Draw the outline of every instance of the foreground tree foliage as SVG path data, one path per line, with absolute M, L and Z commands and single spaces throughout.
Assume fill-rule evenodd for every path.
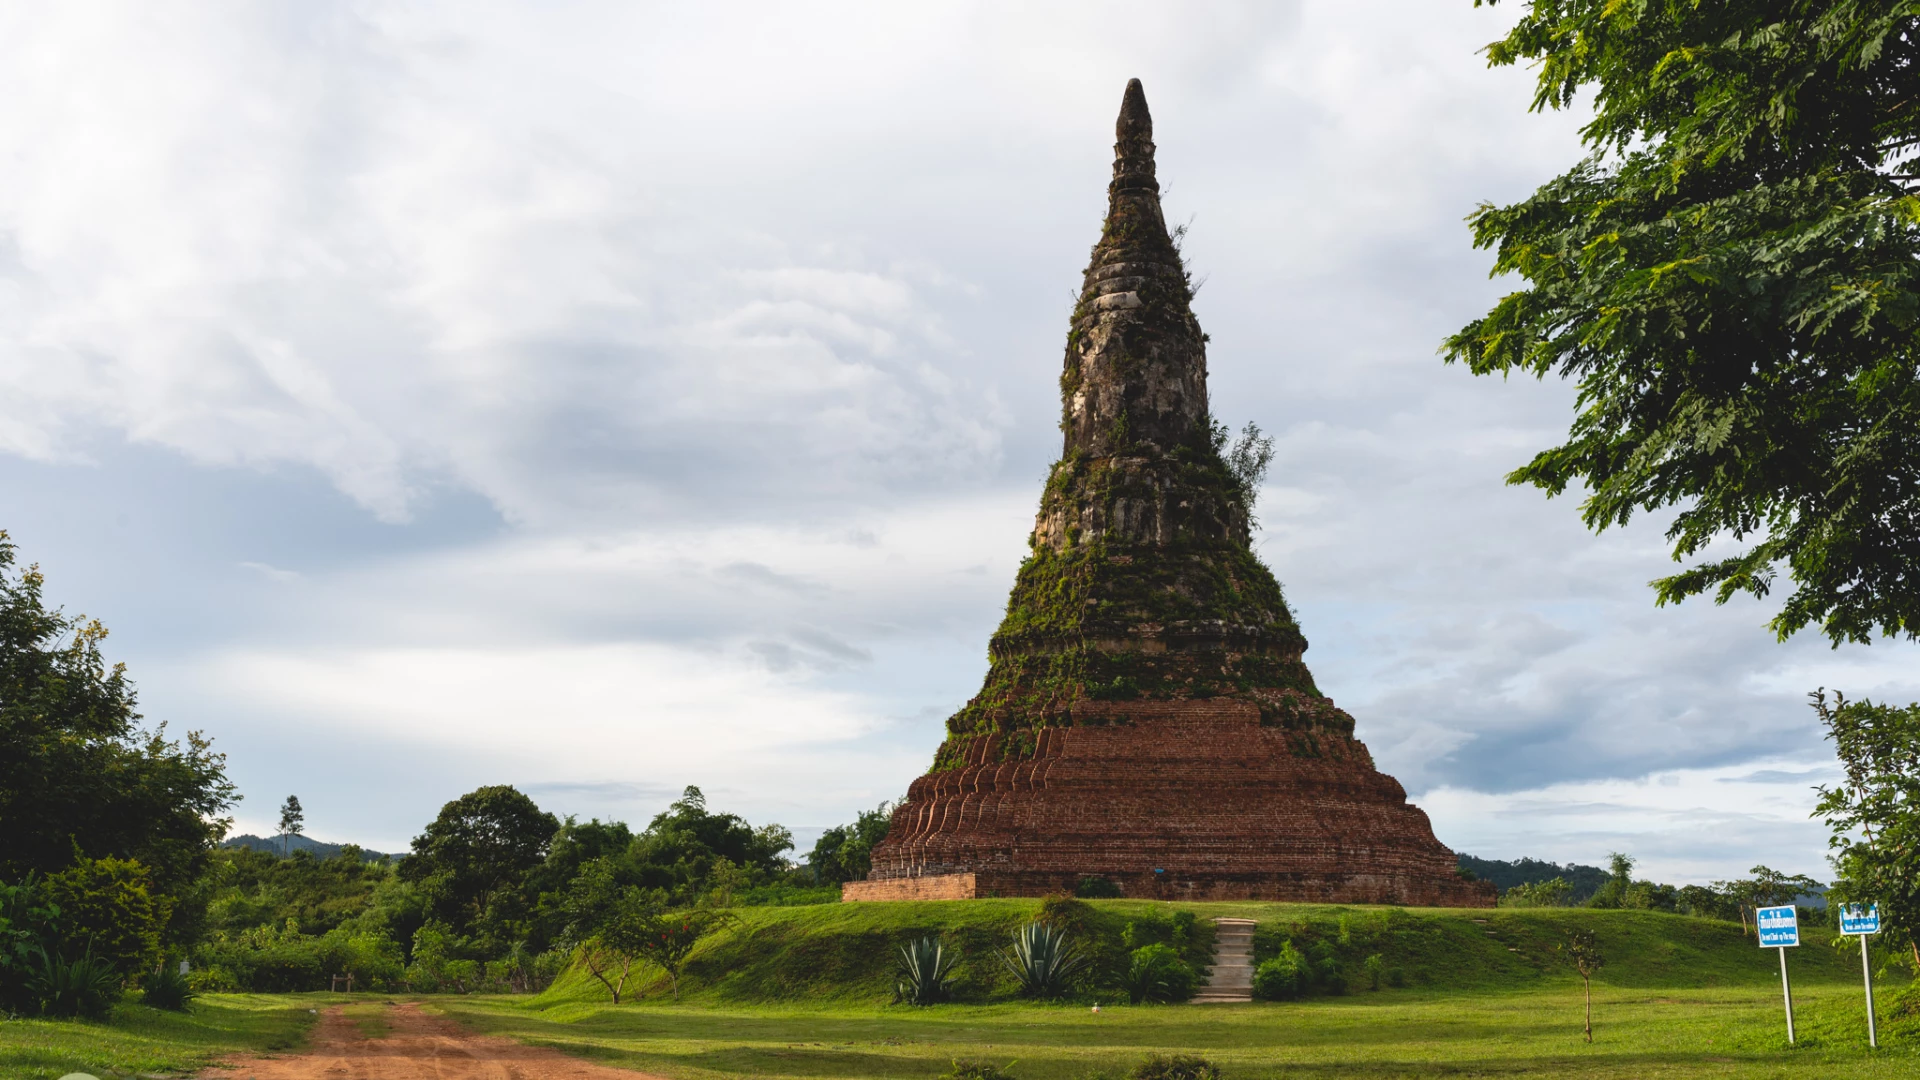
M 122 665 L 108 665 L 100 649 L 108 631 L 97 621 L 69 615 L 44 603 L 44 578 L 36 566 L 14 573 L 15 547 L 0 530 L 0 881 L 17 881 L 32 873 L 44 877 L 103 858 L 165 902 L 169 913 L 158 944 L 183 943 L 198 932 L 200 886 L 213 848 L 230 823 L 222 815 L 238 799 L 224 772 L 224 760 L 197 731 L 182 743 L 165 739 L 165 728 L 142 729 L 134 689 Z
M 1815 811 L 1832 827 L 1833 862 L 1840 875 L 1829 896 L 1835 902 L 1880 905 L 1883 941 L 1908 951 L 1915 972 L 1920 975 L 1920 702 L 1899 708 L 1866 700 L 1850 701 L 1838 692 L 1830 704 L 1823 689 L 1809 696 L 1834 743 L 1847 780 L 1841 786 L 1820 788 L 1821 799 Z
M 1783 565 L 1794 586 L 1769 625 L 1782 638 L 1816 623 L 1834 643 L 1920 633 L 1920 211 L 1911 153 L 1920 142 L 1920 75 L 1915 5 L 1889 0 L 1535 0 L 1510 34 L 1487 49 L 1491 65 L 1537 64 L 1536 109 L 1567 107 L 1591 94 L 1596 116 L 1582 131 L 1592 155 L 1515 206 L 1484 206 L 1470 218 L 1476 245 L 1497 250 L 1494 274 L 1517 274 L 1526 285 L 1446 341 L 1443 355 L 1479 374 L 1555 374 L 1578 381 L 1578 413 L 1566 440 L 1508 476 L 1556 495 L 1577 484 L 1588 489 L 1581 516 L 1595 531 L 1626 522 L 1634 512 L 1681 507 L 1668 532 L 1675 561 L 1703 560 L 1653 583 L 1660 604 L 1710 592 L 1719 603 L 1743 592 L 1765 597 Z

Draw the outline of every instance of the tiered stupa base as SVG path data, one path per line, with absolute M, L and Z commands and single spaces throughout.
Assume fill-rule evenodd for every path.
M 1399 782 L 1375 769 L 1364 744 L 1344 736 L 1261 723 L 1257 706 L 1235 699 L 1078 704 L 1073 725 L 1040 729 L 1032 757 L 998 762 L 998 739 L 977 741 L 965 766 L 923 776 L 914 783 L 874 861 L 870 878 L 844 886 L 846 900 L 942 899 L 1072 892 L 1084 877 L 1104 877 L 1129 897 L 1193 900 L 1243 899 L 1434 906 L 1492 906 L 1493 889 L 1458 877 L 1454 855 L 1435 839 L 1425 813 L 1408 803 Z

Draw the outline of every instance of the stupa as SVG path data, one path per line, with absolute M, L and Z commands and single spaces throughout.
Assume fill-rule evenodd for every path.
M 1301 657 L 1307 645 L 1276 580 L 1250 547 L 1249 493 L 1226 462 L 1208 403 L 1205 337 L 1190 309 L 1192 287 L 1161 213 L 1149 111 L 1140 82 L 1132 80 L 1122 100 L 1107 216 L 1072 317 L 1061 378 L 1063 455 L 1051 471 L 1004 620 L 989 644 L 990 666 L 981 692 L 951 717 L 931 771 L 914 782 L 873 855 L 870 877 L 843 887 L 846 900 L 1036 896 L 1103 881 L 1134 897 L 1491 906 L 1493 890 L 1456 873 L 1456 861 L 1396 781 L 1376 769 L 1349 716 L 1318 690 Z

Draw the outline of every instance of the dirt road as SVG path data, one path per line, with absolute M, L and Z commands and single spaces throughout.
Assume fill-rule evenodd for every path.
M 308 1052 L 271 1058 L 238 1058 L 201 1074 L 202 1080 L 664 1080 L 648 1074 L 612 1068 L 572 1058 L 550 1048 L 529 1046 L 503 1038 L 470 1034 L 446 1019 L 425 1013 L 413 1002 L 386 1008 L 387 1035 L 369 1039 L 338 1005 L 326 1011 L 313 1030 Z

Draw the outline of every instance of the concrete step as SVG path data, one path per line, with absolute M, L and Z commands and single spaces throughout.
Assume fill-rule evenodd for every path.
M 1252 946 L 1255 921 L 1243 919 L 1216 919 L 1215 949 L 1209 978 L 1190 1001 L 1195 1004 L 1238 1003 L 1252 1002 Z

